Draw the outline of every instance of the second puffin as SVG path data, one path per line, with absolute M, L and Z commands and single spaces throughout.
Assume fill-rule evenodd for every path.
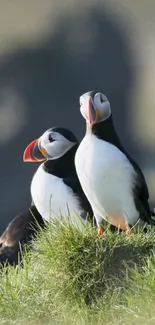
M 73 133 L 66 128 L 58 127 L 54 127 L 49 129 L 39 138 L 31 142 L 24 151 L 23 160 L 26 162 L 43 162 L 39 167 L 33 177 L 31 184 L 31 194 L 33 202 L 39 212 L 43 218 L 48 221 L 52 218 L 61 219 L 61 217 L 68 220 L 69 215 L 72 222 L 81 228 L 86 221 L 86 215 L 89 214 L 91 220 L 93 219 L 93 215 L 91 207 L 83 191 L 76 173 L 74 162 L 75 154 L 79 144 L 77 139 Z M 80 221 L 82 217 L 83 223 Z
M 98 234 L 101 235 L 104 230 L 102 226 L 104 218 L 111 224 L 121 229 L 126 231 L 128 236 L 131 232 L 131 227 L 137 223 L 143 225 L 146 223 L 155 225 L 155 221 L 151 218 L 153 213 L 150 208 L 148 203 L 149 195 L 147 185 L 141 170 L 137 164 L 124 149 L 118 137 L 113 124 L 112 114 L 110 104 L 108 100 L 104 94 L 100 92 L 91 91 L 80 96 L 80 107 L 81 113 L 85 119 L 87 128 L 85 137 L 80 144 L 75 157 L 75 162 L 77 173 L 84 191 L 92 207 L 98 226 Z

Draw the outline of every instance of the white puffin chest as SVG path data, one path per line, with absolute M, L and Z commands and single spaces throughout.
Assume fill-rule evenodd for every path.
M 31 187 L 31 194 L 33 201 L 39 212 L 45 220 L 49 221 L 51 217 L 52 218 L 61 218 L 61 216 L 64 218 L 68 218 L 68 211 L 69 209 L 70 216 L 74 224 L 81 224 L 75 213 L 80 213 L 81 211 L 79 204 L 78 198 L 74 194 L 71 188 L 65 185 L 62 179 L 48 173 L 44 171 L 43 167 L 44 166 L 40 165 L 35 174 L 32 180 Z
M 121 218 L 127 220 L 127 223 L 135 223 L 138 217 L 138 213 L 135 207 L 133 196 L 133 188 L 135 181 L 135 171 L 126 156 L 115 146 L 105 141 L 99 139 L 95 136 L 88 133 L 82 141 L 76 153 L 75 162 L 77 173 L 84 191 L 93 208 L 94 214 L 108 220 L 109 222 L 118 226 L 117 218 Z M 123 222 L 120 219 L 119 222 Z

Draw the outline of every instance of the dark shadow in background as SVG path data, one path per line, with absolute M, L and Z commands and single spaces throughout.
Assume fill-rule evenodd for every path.
M 68 48 L 66 40 L 68 34 L 71 29 L 74 34 L 74 24 L 78 25 L 80 17 L 77 13 L 64 18 L 57 26 L 57 32 L 54 37 L 45 42 L 38 48 L 18 51 L 4 61 L 0 71 L 0 87 L 11 86 L 22 96 L 24 101 L 28 107 L 29 120 L 27 124 L 13 141 L 6 145 L 1 152 L 0 175 L 1 182 L 0 183 L 1 229 L 20 211 L 26 208 L 30 201 L 29 188 L 31 178 L 37 165 L 33 164 L 22 164 L 22 153 L 24 148 L 33 138 L 37 137 L 46 129 L 55 125 L 66 126 L 76 133 L 79 138 L 83 136 L 85 128 L 85 123 L 79 112 L 78 98 L 80 94 L 92 89 L 98 89 L 104 92 L 110 99 L 112 106 L 117 129 L 120 136 L 123 137 L 123 142 L 131 152 L 135 153 L 137 148 L 132 148 L 126 132 L 128 127 L 127 114 L 128 107 L 127 102 L 128 92 L 131 88 L 132 78 L 132 65 L 129 59 L 129 51 L 126 37 L 123 33 L 123 28 L 117 28 L 117 25 L 102 11 L 94 8 L 89 17 L 90 29 L 90 33 L 95 32 L 94 41 L 94 50 L 84 54 L 85 56 L 74 53 L 76 40 Z

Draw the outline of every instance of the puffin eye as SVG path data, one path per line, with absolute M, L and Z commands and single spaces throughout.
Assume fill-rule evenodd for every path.
M 100 100 L 102 104 L 104 101 L 104 100 L 101 94 L 100 95 Z
M 50 133 L 48 137 L 49 142 L 51 142 L 55 141 L 52 137 Z

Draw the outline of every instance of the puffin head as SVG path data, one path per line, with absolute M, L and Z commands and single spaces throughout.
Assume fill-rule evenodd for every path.
M 53 127 L 53 128 L 46 130 L 39 138 L 32 141 L 26 148 L 23 155 L 23 161 L 26 162 L 40 162 L 49 159 L 57 159 L 64 155 L 65 153 L 71 149 L 74 145 L 78 143 L 77 139 L 73 133 L 67 129 L 59 127 Z
M 111 114 L 111 109 L 110 104 L 107 98 L 103 93 L 95 91 L 90 91 L 80 96 L 79 100 L 80 104 L 80 109 L 81 113 L 86 120 L 87 123 L 91 125 L 102 122 L 103 121 L 109 118 Z

